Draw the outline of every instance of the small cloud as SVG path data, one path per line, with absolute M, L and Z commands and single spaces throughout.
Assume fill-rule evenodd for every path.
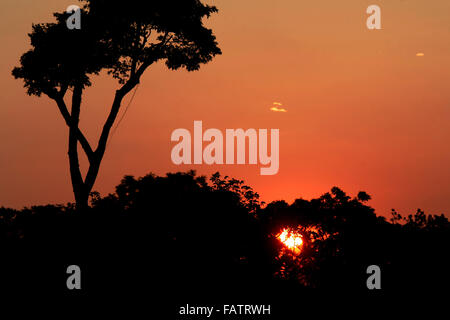
M 286 112 L 288 111 L 284 108 L 281 108 L 282 104 L 283 103 L 277 102 L 273 102 L 273 106 L 269 109 L 272 111 L 277 112 Z
M 421 52 L 420 52 L 415 55 L 418 57 L 423 57 L 425 54 Z
M 283 108 L 273 107 L 269 109 L 272 111 L 277 112 L 287 112 L 287 110 Z

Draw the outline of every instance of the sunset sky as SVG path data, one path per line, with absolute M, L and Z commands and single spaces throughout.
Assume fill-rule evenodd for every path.
M 161 63 L 152 66 L 145 74 L 125 117 L 109 143 L 95 187 L 103 196 L 112 191 L 124 175 L 142 176 L 150 172 L 158 174 L 195 169 L 201 175 L 217 171 L 244 180 L 257 191 L 265 202 L 281 199 L 291 201 L 298 197 L 308 199 L 319 196 L 337 185 L 352 196 L 362 189 L 374 197 L 369 203 L 379 215 L 389 215 L 390 209 L 395 207 L 402 214 L 414 213 L 418 207 L 429 213 L 450 213 L 450 0 L 381 0 L 315 1 L 289 0 L 208 0 L 220 9 L 206 24 L 214 30 L 223 53 L 196 72 L 170 71 Z M 32 23 L 53 21 L 52 12 L 64 10 L 76 1 L 39 0 L 3 0 L 0 13 L 0 38 L 2 42 L 0 72 L 0 206 L 19 208 L 32 205 L 73 201 L 67 158 L 67 129 L 54 102 L 44 96 L 40 98 L 27 96 L 22 82 L 11 77 L 12 68 L 18 65 L 20 56 L 29 48 L 29 34 Z M 175 143 L 170 141 L 171 132 L 179 127 L 193 130 L 193 120 L 202 120 L 204 128 L 280 129 L 280 169 L 276 176 L 260 176 L 259 165 L 179 166 L 172 164 L 170 154 Z M 94 146 L 112 101 L 117 83 L 105 74 L 93 79 L 94 85 L 84 93 L 81 126 Z M 368 30 L 366 8 L 374 3 L 381 7 L 382 30 Z M 123 105 L 122 112 L 130 99 L 130 94 Z

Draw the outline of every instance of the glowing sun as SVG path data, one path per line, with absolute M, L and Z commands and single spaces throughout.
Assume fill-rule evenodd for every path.
M 300 253 L 303 243 L 302 235 L 300 233 L 287 229 L 289 228 L 284 228 L 277 236 L 278 239 L 290 250 L 297 254 Z

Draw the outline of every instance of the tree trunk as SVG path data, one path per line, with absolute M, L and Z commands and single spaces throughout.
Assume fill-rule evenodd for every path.
M 149 62 L 140 67 L 136 73 L 121 89 L 117 90 L 114 99 L 110 112 L 102 130 L 96 150 L 92 151 L 89 144 L 79 129 L 79 123 L 82 94 L 82 86 L 78 85 L 74 86 L 72 98 L 72 111 L 71 109 L 70 120 L 63 101 L 61 97 L 57 102 L 61 112 L 66 119 L 70 121 L 69 128 L 69 148 L 68 152 L 71 178 L 73 191 L 76 203 L 76 207 L 78 211 L 85 211 L 88 207 L 89 196 L 95 183 L 106 148 L 107 143 L 110 132 L 118 114 L 124 96 L 132 90 L 139 82 L 140 77 L 149 64 Z M 79 162 L 78 149 L 78 143 L 79 141 L 89 160 L 89 168 L 84 181 L 81 174 Z
M 74 190 L 75 196 L 76 206 L 76 210 L 80 212 L 84 212 L 88 209 L 89 205 L 88 203 L 89 199 L 89 196 L 90 192 L 85 192 L 83 189 L 85 188 L 81 188 L 81 190 L 76 192 L 76 194 Z
M 89 194 L 86 190 L 80 170 L 78 152 L 78 129 L 81 101 L 82 91 L 82 87 L 77 84 L 74 88 L 72 99 L 72 106 L 69 133 L 68 153 L 71 178 L 73 191 L 75 196 L 76 206 L 77 210 L 85 210 L 88 206 L 88 200 Z

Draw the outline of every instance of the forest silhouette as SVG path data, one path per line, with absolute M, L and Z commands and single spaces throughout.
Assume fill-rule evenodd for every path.
M 67 265 L 78 264 L 85 272 L 82 294 L 137 292 L 146 288 L 159 291 L 161 297 L 194 296 L 193 287 L 200 297 L 228 292 L 239 287 L 236 296 L 273 295 L 280 292 L 293 295 L 312 289 L 353 292 L 366 292 L 367 267 L 374 264 L 380 266 L 382 273 L 382 291 L 387 292 L 432 290 L 448 286 L 449 220 L 443 215 L 427 215 L 421 211 L 404 218 L 394 211 L 390 220 L 375 214 L 374 209 L 367 205 L 370 196 L 363 192 L 352 198 L 336 186 L 317 199 L 305 200 L 300 198 L 289 204 L 284 201 L 275 201 L 265 205 L 259 201 L 259 195 L 242 181 L 214 174 L 208 179 L 192 171 L 183 173 L 170 173 L 165 176 L 150 174 L 140 178 L 125 176 L 113 193 L 103 197 L 96 192 L 91 193 L 90 206 L 83 211 L 77 210 L 74 204 L 38 206 L 19 210 L 0 208 L 0 236 L 3 249 L 3 260 L 1 273 L 3 289 L 9 280 L 9 289 L 24 292 L 46 289 L 52 292 L 68 292 L 65 286 Z M 301 253 L 297 255 L 289 251 L 276 236 L 286 226 L 302 233 L 304 241 Z

